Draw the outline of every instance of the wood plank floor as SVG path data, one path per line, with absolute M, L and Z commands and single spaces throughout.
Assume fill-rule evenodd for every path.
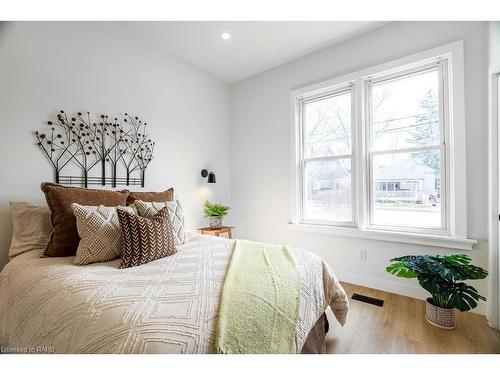
M 420 300 L 346 283 L 342 283 L 349 297 L 350 307 L 347 324 L 343 327 L 336 321 L 330 309 L 327 314 L 330 324 L 330 329 L 326 339 L 327 353 L 500 353 L 500 332 L 490 328 L 484 316 L 468 312 L 464 313 L 457 311 L 456 316 L 457 327 L 453 330 L 440 329 L 429 324 L 425 319 L 425 302 Z M 384 306 L 380 307 L 351 299 L 353 292 L 384 300 Z

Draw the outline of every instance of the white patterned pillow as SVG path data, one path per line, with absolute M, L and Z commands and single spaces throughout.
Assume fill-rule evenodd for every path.
M 153 218 L 162 208 L 167 207 L 172 225 L 174 234 L 174 239 L 175 245 L 183 244 L 186 240 L 185 232 L 184 227 L 184 220 L 183 211 L 179 201 L 178 200 L 162 202 L 147 202 L 139 200 L 135 200 L 134 203 L 138 211 L 139 215 L 150 218 Z
M 83 265 L 92 263 L 109 261 L 117 258 L 120 254 L 120 241 L 122 234 L 116 207 L 96 206 L 84 206 L 74 203 L 71 206 L 75 215 L 77 224 L 77 228 L 80 240 L 74 261 L 74 264 Z M 127 207 L 121 207 L 119 208 L 133 214 L 137 213 L 133 208 Z

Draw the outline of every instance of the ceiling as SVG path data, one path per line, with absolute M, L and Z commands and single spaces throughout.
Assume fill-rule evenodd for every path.
M 388 22 L 346 21 L 244 21 L 218 21 L 214 22 L 200 21 L 171 21 L 167 22 L 123 22 L 126 26 L 132 28 L 150 38 L 172 52 L 227 82 L 232 83 L 331 45 L 384 25 Z M 230 32 L 231 38 L 226 41 L 220 37 L 223 32 Z

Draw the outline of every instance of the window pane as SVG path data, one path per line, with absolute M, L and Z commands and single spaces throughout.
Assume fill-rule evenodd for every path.
M 412 227 L 423 227 L 440 228 L 442 223 L 441 212 L 440 163 L 440 152 L 436 150 L 407 153 L 377 155 L 373 156 L 373 215 L 373 224 Z
M 372 128 L 371 132 L 372 142 L 372 150 L 389 150 L 423 146 L 438 145 L 440 140 L 439 113 L 438 88 L 438 74 L 437 69 L 389 81 L 372 84 Z
M 324 221 L 347 222 L 352 221 L 351 173 L 351 158 L 326 161 L 316 161 L 306 162 L 304 174 L 305 178 L 304 189 L 304 220 Z
M 351 95 L 349 91 L 341 94 L 321 99 L 311 102 L 305 103 L 304 107 L 305 157 L 318 157 L 351 154 Z

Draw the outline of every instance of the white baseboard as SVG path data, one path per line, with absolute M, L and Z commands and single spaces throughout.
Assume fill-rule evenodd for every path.
M 335 273 L 338 279 L 345 282 L 379 290 L 423 300 L 430 296 L 425 290 L 418 286 L 411 286 L 396 282 L 393 282 L 379 278 L 340 270 L 335 270 Z M 485 315 L 485 303 L 480 302 L 477 307 L 473 312 L 478 314 Z
M 339 280 L 349 283 L 371 288 L 419 299 L 424 300 L 428 297 L 428 293 L 420 287 L 415 286 L 415 287 L 402 284 L 402 283 L 393 282 L 382 279 L 341 270 L 336 270 L 335 273 Z

